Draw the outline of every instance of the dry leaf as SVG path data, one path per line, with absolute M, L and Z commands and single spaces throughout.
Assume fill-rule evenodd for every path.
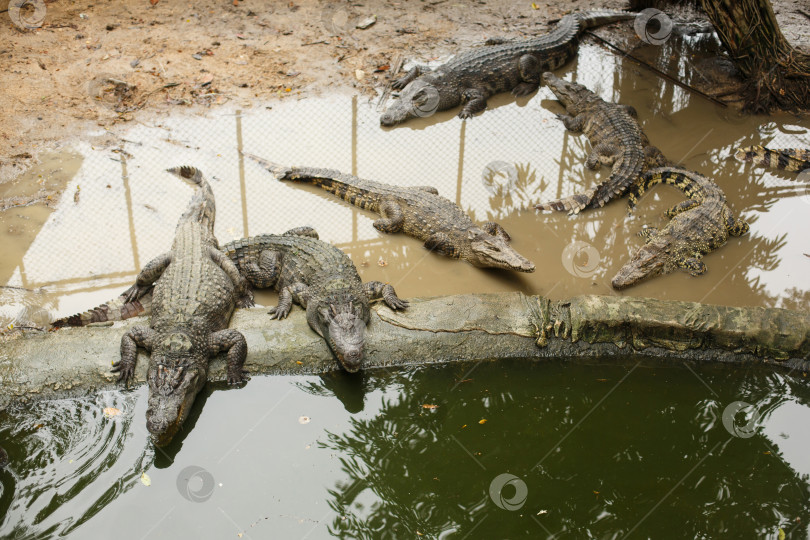
M 477 423 L 481 424 L 485 424 L 487 421 L 487 419 L 482 419 Z
M 427 409 L 434 410 L 438 408 L 438 405 L 432 404 L 422 404 L 422 408 Z
M 103 412 L 105 416 L 109 418 L 112 417 L 117 416 L 121 414 L 121 412 L 119 409 L 112 407 L 108 407 L 103 409 Z
M 151 485 L 151 479 L 145 472 L 141 475 L 140 479 L 141 483 L 147 487 Z

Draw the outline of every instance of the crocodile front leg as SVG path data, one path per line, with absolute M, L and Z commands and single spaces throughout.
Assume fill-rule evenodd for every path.
M 372 301 L 383 299 L 388 306 L 394 310 L 407 308 L 409 304 L 408 302 L 399 298 L 396 294 L 395 290 L 392 285 L 383 283 L 378 281 L 372 281 L 363 284 L 363 288 L 369 300 Z
M 149 327 L 143 326 L 135 326 L 125 333 L 121 341 L 120 349 L 121 357 L 119 361 L 113 363 L 111 371 L 119 374 L 118 382 L 124 381 L 125 386 L 133 376 L 137 360 L 137 346 L 142 347 L 148 351 L 151 351 L 152 345 L 152 341 L 155 335 L 155 331 Z
M 374 221 L 373 226 L 379 231 L 385 233 L 395 233 L 400 231 L 404 223 L 404 217 L 401 206 L 398 202 L 386 198 L 380 205 L 379 211 L 383 218 Z
M 748 232 L 750 227 L 747 223 L 738 218 L 734 218 L 733 216 L 729 216 L 726 221 L 726 226 L 729 234 L 736 237 L 744 234 Z
M 425 241 L 424 246 L 427 249 L 452 258 L 459 258 L 461 255 L 460 251 L 450 238 L 446 233 L 439 232 L 433 234 Z
M 480 112 L 486 109 L 486 102 L 488 95 L 483 91 L 479 89 L 471 89 L 467 89 L 462 92 L 462 101 L 466 103 L 458 115 L 461 119 L 471 118 L 475 113 Z
M 431 69 L 426 66 L 416 65 L 407 72 L 407 74 L 393 81 L 391 85 L 393 89 L 402 89 L 419 76 L 423 74 L 431 71 Z
M 213 262 L 221 268 L 231 280 L 236 288 L 235 293 L 238 299 L 237 302 L 238 307 L 245 308 L 250 307 L 254 305 L 253 295 L 246 278 L 238 270 L 232 260 L 219 250 L 213 247 L 209 247 L 209 254 Z
M 585 124 L 586 116 L 582 114 L 576 116 L 572 116 L 563 114 L 558 114 L 557 116 L 568 130 L 574 132 L 581 132 Z
M 141 270 L 136 279 L 136 283 L 126 291 L 123 294 L 126 303 L 131 303 L 143 296 L 160 277 L 172 261 L 172 252 L 167 252 L 152 260 Z
M 493 236 L 498 236 L 502 238 L 507 242 L 511 242 L 511 237 L 501 225 L 497 223 L 493 222 L 487 222 L 482 225 L 482 229 L 489 234 Z
M 512 94 L 517 97 L 525 96 L 537 90 L 540 82 L 540 75 L 543 70 L 540 67 L 540 63 L 534 55 L 530 54 L 526 54 L 521 56 L 518 62 L 519 71 L 522 81 L 512 89 Z
M 250 261 L 241 261 L 241 271 L 247 279 L 254 287 L 261 288 L 270 288 L 274 286 L 280 275 L 281 260 L 281 256 L 278 252 L 270 250 L 263 250 L 259 255 L 258 262 Z
M 248 372 L 243 369 L 247 353 L 247 344 L 243 335 L 238 331 L 234 329 L 224 329 L 211 334 L 209 340 L 209 346 L 211 353 L 215 355 L 224 350 L 227 350 L 227 384 L 234 385 L 248 381 Z
M 681 260 L 677 261 L 677 265 L 681 268 L 689 272 L 693 276 L 698 276 L 706 273 L 707 267 L 703 261 L 701 260 L 700 256 L 696 254 L 696 256 L 691 257 Z
M 308 287 L 304 283 L 296 282 L 291 285 L 281 288 L 279 292 L 279 302 L 277 306 L 270 309 L 269 313 L 273 319 L 284 319 L 289 314 L 294 299 L 305 308 L 308 300 Z

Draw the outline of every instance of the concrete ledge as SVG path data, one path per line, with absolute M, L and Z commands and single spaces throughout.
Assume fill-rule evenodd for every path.
M 626 297 L 583 296 L 562 302 L 551 302 L 542 297 L 512 293 L 446 296 L 426 299 L 411 299 L 411 308 L 397 313 L 380 304 L 374 307 L 367 335 L 365 366 L 369 368 L 457 361 L 495 360 L 509 358 L 535 358 L 655 357 L 678 361 L 744 363 L 759 362 L 803 371 L 810 368 L 810 314 L 770 308 L 740 308 Z M 33 399 L 80 395 L 115 386 L 115 377 L 109 371 L 111 362 L 119 358 L 120 339 L 125 328 L 149 322 L 145 316 L 103 327 L 65 328 L 46 333 L 24 333 L 2 344 L 0 351 L 0 407 Z M 264 307 L 236 311 L 230 325 L 245 334 L 249 350 L 246 368 L 253 374 L 291 374 L 320 373 L 340 368 L 323 341 L 307 326 L 304 311 L 295 307 L 286 321 L 270 320 Z M 210 380 L 225 380 L 223 356 L 211 361 Z M 141 351 L 134 384 L 144 383 L 148 357 Z

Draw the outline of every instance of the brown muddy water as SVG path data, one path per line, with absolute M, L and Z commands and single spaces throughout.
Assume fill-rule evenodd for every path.
M 200 167 L 210 179 L 217 198 L 217 235 L 221 243 L 250 234 L 277 233 L 305 224 L 313 225 L 324 238 L 350 253 L 364 279 L 392 282 L 401 297 L 518 290 L 560 299 L 580 294 L 619 294 L 747 306 L 781 306 L 810 310 L 810 245 L 806 233 L 810 211 L 810 187 L 802 181 L 737 162 L 731 156 L 738 145 L 761 144 L 774 147 L 808 146 L 809 122 L 788 115 L 740 118 L 594 45 L 583 44 L 578 60 L 561 71 L 561 75 L 585 84 L 606 99 L 635 106 L 646 134 L 670 159 L 714 178 L 727 194 L 731 208 L 751 224 L 751 232 L 706 257 L 708 272 L 697 279 L 682 272 L 660 277 L 619 293 L 610 289 L 610 278 L 643 242 L 636 234 L 643 224 L 662 224 L 662 211 L 683 198 L 676 189 L 664 185 L 647 194 L 633 217 L 627 214 L 626 198 L 575 217 L 533 211 L 531 205 L 588 187 L 610 175 L 607 166 L 592 172 L 583 165 L 590 146 L 585 136 L 567 132 L 554 114 L 564 111 L 547 89 L 517 101 L 505 94 L 491 100 L 487 112 L 464 123 L 451 110 L 383 131 L 378 124 L 380 101 L 346 95 L 278 102 L 246 110 L 214 111 L 199 117 L 173 116 L 133 125 L 120 148 L 77 143 L 52 155 L 4 190 L 38 191 L 44 183 L 62 189 L 49 209 L 39 205 L 8 209 L 0 214 L 0 233 L 5 252 L 0 268 L 3 325 L 70 314 L 109 299 L 131 283 L 140 266 L 169 247 L 176 222 L 193 190 L 163 170 L 184 163 Z M 383 235 L 371 226 L 376 217 L 310 187 L 277 182 L 255 163 L 240 156 L 241 149 L 283 164 L 329 167 L 379 181 L 404 185 L 431 184 L 481 222 L 495 219 L 512 235 L 515 248 L 536 263 L 537 271 L 530 275 L 480 269 L 427 252 L 419 241 L 400 234 Z M 265 304 L 275 301 L 269 292 L 258 299 Z

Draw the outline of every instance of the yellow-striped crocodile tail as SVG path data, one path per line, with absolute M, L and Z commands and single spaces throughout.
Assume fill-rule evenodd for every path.
M 771 168 L 793 172 L 799 172 L 810 169 L 810 149 L 789 148 L 785 149 L 771 149 L 761 146 L 749 146 L 738 149 L 735 154 L 735 158 L 740 161 L 753 163 L 767 168 Z

